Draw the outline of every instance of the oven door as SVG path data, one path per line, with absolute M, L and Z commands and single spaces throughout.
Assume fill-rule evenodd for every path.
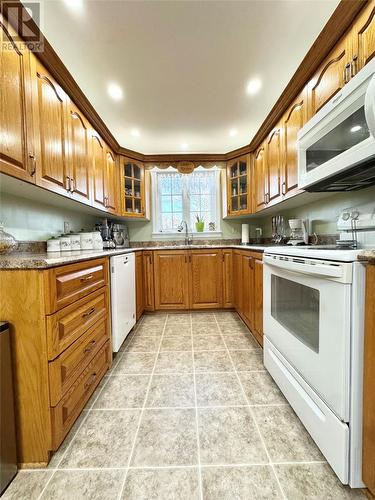
M 328 276 L 324 276 L 324 266 L 310 264 L 312 274 L 309 274 L 309 264 L 279 261 L 280 267 L 277 259 L 264 257 L 264 334 L 301 376 L 341 420 L 348 421 L 349 415 L 350 351 L 350 307 L 351 285 L 337 281 L 328 274 L 332 272 L 327 265 Z M 286 268 L 290 265 L 291 269 Z

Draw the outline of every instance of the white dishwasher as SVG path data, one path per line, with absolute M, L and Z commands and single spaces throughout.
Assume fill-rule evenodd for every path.
M 127 254 L 110 257 L 111 282 L 111 305 L 112 327 L 112 336 L 113 352 L 118 352 L 127 335 L 136 323 L 136 303 L 135 280 L 135 253 Z

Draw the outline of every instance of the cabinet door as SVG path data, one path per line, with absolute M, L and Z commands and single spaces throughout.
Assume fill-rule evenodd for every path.
M 166 309 L 188 309 L 189 305 L 189 290 L 188 253 L 183 250 L 172 250 L 168 251 L 154 251 L 154 272 L 155 294 L 155 310 Z
M 141 163 L 124 157 L 120 157 L 120 184 L 121 206 L 121 212 L 123 216 L 138 218 L 142 218 L 146 216 L 146 209 L 145 178 L 144 165 Z
M 254 259 L 254 322 L 252 331 L 255 336 L 260 344 L 263 345 L 263 264 L 262 260 Z
M 262 210 L 266 206 L 265 200 L 266 190 L 267 192 L 266 186 L 265 163 L 265 149 L 263 144 L 256 152 L 254 158 L 254 192 L 255 190 L 254 199 L 254 205 L 255 211 Z
M 348 80 L 349 76 L 345 70 L 346 66 L 350 64 L 350 48 L 348 36 L 339 42 L 334 49 L 322 64 L 314 76 L 310 81 L 308 85 L 308 96 L 309 116 L 311 117 L 315 115 L 327 101 L 340 91 Z
M 249 154 L 228 163 L 227 168 L 227 186 L 228 208 L 228 215 L 242 215 L 251 212 L 250 195 L 250 167 Z
M 276 127 L 271 133 L 268 138 L 267 143 L 266 155 L 265 159 L 266 163 L 266 178 L 267 190 L 266 201 L 267 205 L 271 203 L 272 204 L 279 202 L 281 199 L 281 138 L 282 133 L 281 127 Z
M 235 250 L 233 253 L 233 277 L 234 275 L 233 284 L 233 288 L 234 304 L 235 308 L 240 315 L 242 311 L 243 296 L 242 281 L 242 256 L 240 252 Z
M 249 329 L 253 331 L 254 317 L 254 258 L 248 255 L 242 254 L 242 295 L 243 293 L 242 302 L 242 317 Z
M 57 83 L 33 55 L 31 59 L 33 86 L 33 99 L 34 121 L 35 141 L 37 145 L 36 164 L 37 164 L 36 177 L 37 185 L 58 193 L 66 195 L 70 193 L 70 186 L 67 147 L 67 130 L 66 95 Z
M 9 32 L 1 25 L 0 64 L 1 69 L 0 82 L 1 93 L 0 108 L 0 171 L 27 181 L 35 183 L 35 154 L 32 133 L 32 120 L 30 74 L 30 53 L 24 48 L 20 50 L 19 44 L 13 40 L 14 32 Z
M 105 183 L 104 179 L 105 173 L 105 159 L 104 157 L 105 153 L 104 146 L 103 142 L 100 137 L 93 133 L 91 142 L 92 146 L 92 152 L 93 166 L 92 170 L 93 178 L 93 205 L 101 209 L 105 208 Z
M 351 33 L 352 51 L 352 59 L 351 76 L 352 76 L 368 63 L 375 55 L 375 0 L 372 0 L 361 13 L 353 28 Z
M 222 304 L 222 250 L 192 250 L 189 256 L 189 260 L 191 264 L 190 273 L 190 304 L 192 309 L 219 308 Z
M 282 194 L 285 196 L 289 196 L 295 194 L 298 190 L 298 166 L 297 143 L 297 132 L 304 126 L 306 119 L 306 94 L 304 91 L 295 101 L 284 116 L 283 121 L 283 166 L 282 189 Z
M 155 307 L 154 304 L 154 282 L 153 259 L 153 251 L 143 251 L 143 282 L 144 300 L 144 304 L 145 310 L 149 311 L 153 311 Z
M 72 195 L 75 200 L 90 204 L 91 165 L 90 144 L 90 132 L 89 125 L 87 121 L 75 105 L 71 101 L 68 104 L 68 119 L 69 147 L 70 179 Z
M 114 154 L 109 150 L 107 149 L 105 158 L 106 162 L 105 173 L 105 205 L 107 210 L 112 213 L 116 213 L 117 209 L 117 175 L 118 173 L 116 161 Z
M 144 305 L 143 282 L 143 263 L 142 252 L 137 252 L 136 255 L 136 317 L 137 321 L 141 316 L 144 310 Z
M 233 265 L 233 250 L 222 250 L 223 262 L 223 308 L 231 308 L 234 306 L 233 287 L 234 272 Z

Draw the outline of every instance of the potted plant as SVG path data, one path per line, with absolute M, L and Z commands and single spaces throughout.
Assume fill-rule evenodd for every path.
M 203 232 L 204 230 L 204 222 L 203 218 L 196 215 L 196 219 L 197 221 L 195 225 L 196 227 L 196 231 L 199 232 Z

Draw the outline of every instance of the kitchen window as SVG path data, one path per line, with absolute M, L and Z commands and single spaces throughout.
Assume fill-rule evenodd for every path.
M 163 235 L 179 234 L 178 227 L 183 220 L 187 222 L 189 233 L 205 236 L 220 236 L 220 171 L 214 168 L 207 170 L 200 167 L 190 174 L 181 174 L 174 169 L 156 170 L 151 171 L 152 179 L 153 209 L 154 230 L 153 234 L 158 236 Z M 196 215 L 204 221 L 204 233 L 196 231 Z

